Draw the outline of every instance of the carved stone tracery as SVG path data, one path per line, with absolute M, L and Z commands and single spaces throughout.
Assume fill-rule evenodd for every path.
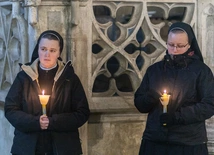
M 5 2 L 1 3 L 0 1 L 0 75 L 1 73 L 0 80 L 0 91 L 2 94 L 6 94 L 20 68 L 18 64 L 18 63 L 22 62 L 26 62 L 28 59 L 28 54 L 27 50 L 28 46 L 27 41 L 26 22 L 23 17 L 22 10 L 20 6 L 19 2 L 7 3 Z M 0 100 L 4 102 L 4 99 L 5 95 L 0 95 Z
M 99 99 L 101 100 L 105 99 L 109 101 L 103 103 L 115 102 L 115 98 L 122 98 L 117 100 L 122 107 L 128 103 L 129 106 L 126 108 L 131 108 L 133 94 L 138 87 L 148 66 L 162 59 L 166 49 L 166 42 L 167 30 L 171 23 L 178 21 L 183 21 L 191 24 L 195 24 L 195 3 L 191 2 L 187 3 L 171 3 L 157 2 L 159 3 L 138 1 L 133 2 L 121 1 L 93 1 L 93 23 L 92 58 L 92 84 L 91 82 L 92 90 L 92 98 L 96 107 L 99 107 L 95 104 L 102 104 L 102 102 L 98 103 Z M 178 16 L 174 16 L 179 14 L 175 11 L 182 13 Z M 114 105 L 109 106 L 114 110 Z M 112 97 L 113 102 L 109 97 Z

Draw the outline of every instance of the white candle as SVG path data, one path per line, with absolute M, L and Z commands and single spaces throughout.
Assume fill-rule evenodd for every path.
M 48 102 L 50 95 L 44 95 L 44 89 L 42 92 L 42 95 L 39 95 L 40 102 L 42 106 L 42 109 L 43 115 L 46 115 L 46 106 Z
M 167 111 L 167 106 L 169 102 L 170 95 L 167 94 L 165 89 L 164 92 L 161 98 L 161 102 L 163 106 L 163 113 L 166 113 Z
M 170 97 L 171 96 L 167 94 L 165 89 L 164 92 L 162 96 L 160 98 L 161 103 L 163 106 L 163 113 L 167 113 L 167 106 L 169 102 Z M 164 126 L 167 124 L 163 124 Z

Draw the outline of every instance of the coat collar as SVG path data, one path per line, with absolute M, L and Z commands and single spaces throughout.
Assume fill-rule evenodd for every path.
M 39 60 L 38 58 L 30 65 L 21 65 L 22 70 L 29 76 L 30 76 L 30 77 L 32 80 L 33 81 L 38 79 L 38 66 Z M 67 66 L 71 66 L 71 64 L 72 66 L 71 61 L 68 61 L 65 65 L 62 61 L 58 60 L 57 62 L 59 67 L 58 68 L 58 69 L 54 78 L 54 81 L 57 81 L 62 74 L 65 69 Z

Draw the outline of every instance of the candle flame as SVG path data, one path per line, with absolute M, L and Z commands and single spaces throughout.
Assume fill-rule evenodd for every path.
M 45 91 L 43 89 L 42 94 L 43 96 Z
M 164 93 L 166 93 L 166 90 L 164 90 Z

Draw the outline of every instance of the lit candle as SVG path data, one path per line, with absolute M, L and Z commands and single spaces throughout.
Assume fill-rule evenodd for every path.
M 163 106 L 163 113 L 167 113 L 167 106 L 169 102 L 170 97 L 171 96 L 167 94 L 165 89 L 164 92 L 160 98 L 161 103 Z M 165 126 L 166 126 L 166 124 L 162 124 Z
M 40 102 L 42 106 L 42 109 L 43 115 L 46 115 L 46 106 L 48 102 L 50 95 L 44 95 L 44 89 L 42 92 L 42 95 L 39 95 Z
M 163 106 L 163 113 L 166 113 L 167 111 L 167 106 L 169 102 L 170 95 L 167 94 L 165 89 L 164 92 L 161 98 L 161 102 Z

